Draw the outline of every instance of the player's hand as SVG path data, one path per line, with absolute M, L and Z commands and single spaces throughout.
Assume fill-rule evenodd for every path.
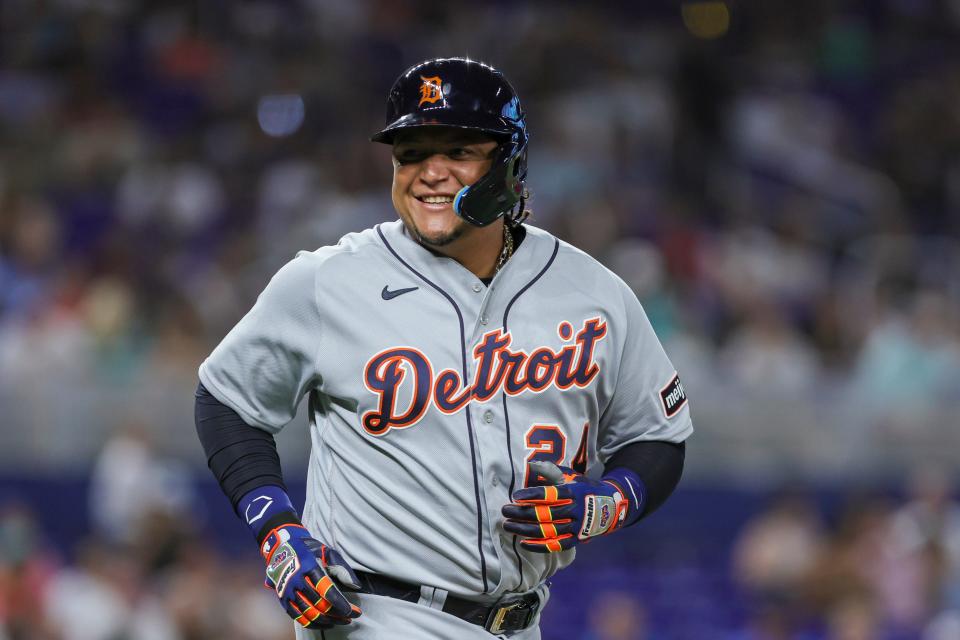
M 636 487 L 615 477 L 606 476 L 601 480 L 592 480 L 568 467 L 561 467 L 549 462 L 531 462 L 531 466 L 537 474 L 547 479 L 549 484 L 518 490 L 512 494 L 513 503 L 505 505 L 502 510 L 505 531 L 520 536 L 520 546 L 530 551 L 545 553 L 568 550 L 580 542 L 612 532 L 634 517 L 631 511 L 639 508 L 639 504 L 632 504 L 640 501 Z M 625 488 L 619 484 L 629 484 Z
M 266 586 L 274 591 L 290 617 L 307 629 L 327 629 L 335 625 L 348 624 L 361 614 L 361 610 L 347 600 L 335 582 L 353 590 L 359 590 L 360 585 L 356 575 L 337 551 L 312 538 L 306 528 L 299 525 L 289 524 L 272 530 L 266 537 L 261 547 L 261 554 L 266 562 Z

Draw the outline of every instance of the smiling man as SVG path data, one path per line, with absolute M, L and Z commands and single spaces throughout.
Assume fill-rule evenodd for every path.
M 401 219 L 414 236 L 422 243 L 434 246 L 445 246 L 474 230 L 480 236 L 490 228 L 473 226 L 457 216 L 453 210 L 453 201 L 460 190 L 474 183 L 489 170 L 498 143 L 490 137 L 480 132 L 439 126 L 426 129 L 415 129 L 398 132 L 393 148 L 394 178 L 392 193 L 393 204 Z
M 398 131 L 393 145 L 394 176 L 392 194 L 394 207 L 410 235 L 424 246 L 451 257 L 482 277 L 492 276 L 497 262 L 491 256 L 491 249 L 497 252 L 504 237 L 504 226 L 501 218 L 494 224 L 479 226 L 468 222 L 454 212 L 454 201 L 458 193 L 488 173 L 499 145 L 490 135 L 477 131 L 437 125 Z
M 672 493 L 682 473 L 686 438 L 693 432 L 686 394 L 635 296 L 620 279 L 582 252 L 526 222 L 527 127 L 517 94 L 499 71 L 476 61 L 449 57 L 419 63 L 400 76 L 388 96 L 386 125 L 372 140 L 393 146 L 392 202 L 400 220 L 343 237 L 337 245 L 301 253 L 276 274 L 253 307 L 201 366 L 196 402 L 197 429 L 212 471 L 257 541 L 266 566 L 267 583 L 297 624 L 297 638 L 538 639 L 540 614 L 549 596 L 547 579 L 574 559 L 576 545 L 630 526 L 652 513 Z M 312 446 L 303 518 L 287 497 L 273 436 L 293 418 L 303 397 L 309 397 Z

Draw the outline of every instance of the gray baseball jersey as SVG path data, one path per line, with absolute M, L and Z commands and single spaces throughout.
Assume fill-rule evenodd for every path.
M 312 440 L 304 523 L 317 538 L 340 550 L 352 567 L 482 600 L 532 589 L 573 560 L 575 551 L 543 554 L 525 552 L 502 528 L 501 507 L 511 501 L 511 492 L 532 481 L 527 463 L 545 459 L 598 476 L 609 456 L 628 443 L 646 440 L 684 441 L 693 430 L 683 388 L 636 297 L 622 281 L 587 254 L 528 224 L 525 240 L 488 287 L 455 260 L 430 252 L 411 239 L 399 220 L 343 237 L 337 245 L 299 254 L 275 275 L 256 303 L 200 367 L 200 378 L 209 391 L 251 425 L 275 433 L 292 419 L 302 398 L 308 395 Z

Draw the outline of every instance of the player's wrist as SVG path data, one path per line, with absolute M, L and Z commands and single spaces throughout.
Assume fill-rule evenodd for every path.
M 239 500 L 237 510 L 239 515 L 244 521 L 257 541 L 258 547 L 262 547 L 266 538 L 277 529 L 290 526 L 303 528 L 300 517 L 283 488 L 273 485 L 264 485 L 248 492 Z
M 616 529 L 632 525 L 639 520 L 645 508 L 646 498 L 647 493 L 644 484 L 636 473 L 624 467 L 619 467 L 606 472 L 601 480 L 610 485 L 624 500 L 622 520 L 618 509 Z

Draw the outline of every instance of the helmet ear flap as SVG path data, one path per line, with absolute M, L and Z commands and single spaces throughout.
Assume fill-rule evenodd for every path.
M 503 215 L 511 211 L 524 194 L 525 187 L 524 180 L 526 173 L 526 141 L 511 140 L 502 146 L 489 171 L 473 184 L 460 190 L 455 197 L 453 205 L 454 210 L 459 216 L 475 226 L 487 226 Z

